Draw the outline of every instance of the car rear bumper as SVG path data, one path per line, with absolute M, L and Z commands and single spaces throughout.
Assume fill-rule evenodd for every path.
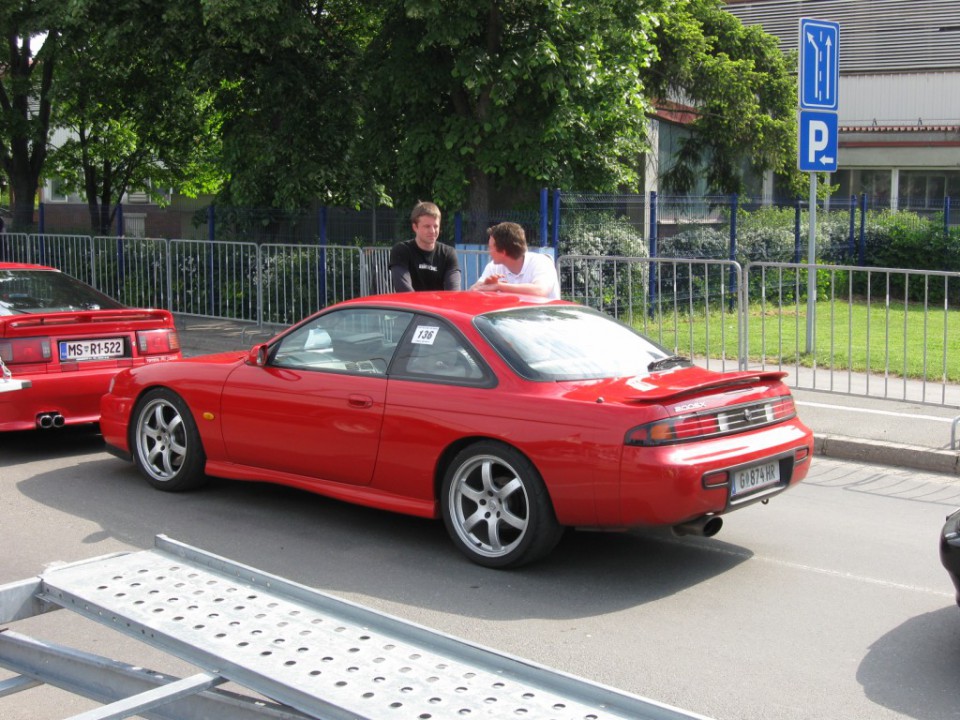
M 940 543 L 940 560 L 947 571 L 955 587 L 957 604 L 960 605 L 960 509 L 947 517 L 941 532 Z
M 621 499 L 619 509 L 622 526 L 674 525 L 710 515 L 721 515 L 769 498 L 798 483 L 807 475 L 813 454 L 813 433 L 798 420 L 794 420 L 752 432 L 695 443 L 626 449 L 622 469 Z M 764 468 L 774 464 L 778 465 L 779 481 L 735 494 L 732 486 L 734 475 L 739 471 Z
M 71 425 L 98 422 L 100 413 L 99 408 L 100 397 L 106 392 L 111 377 L 117 373 L 116 368 L 105 371 L 58 373 L 54 374 L 29 376 L 30 387 L 0 394 L 0 431 L 30 430 L 39 428 L 38 417 L 55 413 L 64 419 L 62 424 Z

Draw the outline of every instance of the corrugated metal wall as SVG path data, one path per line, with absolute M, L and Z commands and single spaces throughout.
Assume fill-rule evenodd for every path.
M 840 74 L 870 74 L 903 72 L 960 70 L 960 3 L 956 0 L 763 0 L 752 2 L 728 1 L 728 10 L 746 25 L 762 25 L 765 31 L 781 38 L 781 48 L 786 51 L 797 49 L 799 30 L 798 18 L 805 17 L 840 22 Z
M 953 125 L 960 123 L 960 71 L 949 73 L 945 72 L 917 74 L 857 75 L 841 77 L 839 96 L 839 121 L 842 126 L 871 124 L 924 126 Z

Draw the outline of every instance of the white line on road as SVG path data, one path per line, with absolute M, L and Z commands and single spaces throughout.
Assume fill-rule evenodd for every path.
M 865 413 L 898 417 L 906 417 L 903 412 L 886 411 L 820 403 L 800 401 L 795 400 L 795 405 L 800 405 L 835 410 L 851 411 L 861 413 Z M 952 423 L 954 419 L 935 416 L 908 414 L 909 419 L 915 419 L 937 421 L 947 423 Z
M 953 599 L 955 594 L 926 587 L 906 584 L 830 569 L 744 552 L 736 551 L 714 545 L 697 543 L 698 548 L 711 552 L 728 555 L 749 560 L 764 562 L 795 570 L 805 571 L 894 589 L 923 593 Z M 689 547 L 683 540 L 670 538 L 663 541 L 673 544 L 684 544 Z

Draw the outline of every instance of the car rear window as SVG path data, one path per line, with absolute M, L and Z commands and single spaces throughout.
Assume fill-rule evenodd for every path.
M 477 329 L 518 374 L 531 380 L 554 381 L 584 380 L 617 377 L 645 376 L 649 374 L 648 366 L 652 361 L 666 357 L 671 353 L 615 319 L 585 307 L 569 306 L 538 306 L 480 315 L 475 320 Z
M 0 271 L 0 315 L 31 314 L 66 311 L 110 309 L 122 309 L 123 305 L 82 282 L 60 272 L 44 270 L 30 270 L 6 269 Z

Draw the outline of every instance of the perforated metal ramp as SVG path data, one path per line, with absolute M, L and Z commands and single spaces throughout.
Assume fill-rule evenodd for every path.
M 354 719 L 429 720 L 444 718 L 509 718 L 593 720 L 616 718 L 671 720 L 702 717 L 486 649 L 322 593 L 158 535 L 154 550 L 111 556 L 46 570 L 40 577 L 38 598 L 81 614 L 192 663 L 211 676 L 228 679 L 308 715 L 326 720 Z

